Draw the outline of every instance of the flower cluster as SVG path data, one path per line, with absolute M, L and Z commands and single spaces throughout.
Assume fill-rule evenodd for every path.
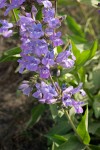
M 17 8 L 23 4 L 24 1 L 25 3 L 25 0 L 11 0 L 11 3 L 8 3 L 7 0 L 0 0 L 0 8 L 2 8 L 6 6 L 7 9 L 6 10 L 4 14 L 5 16 L 8 15 L 9 11 L 14 10 L 12 9 Z
M 45 24 L 45 28 L 39 21 L 37 24 L 37 20 L 35 18 L 37 11 L 37 10 L 34 5 L 33 9 L 32 7 L 32 12 L 34 16 L 34 18 L 31 17 L 31 14 L 27 13 L 26 16 L 20 16 L 19 24 L 20 28 L 20 32 L 22 43 L 21 47 L 22 51 L 21 55 L 22 57 L 22 59 L 18 60 L 19 64 L 20 64 L 20 68 L 19 72 L 21 73 L 26 69 L 30 71 L 34 71 L 38 73 L 39 73 L 40 77 L 45 79 L 49 78 L 50 74 L 50 68 L 54 66 L 60 65 L 63 67 L 67 68 L 71 68 L 74 64 L 74 60 L 70 58 L 68 59 L 69 56 L 71 56 L 71 50 L 62 52 L 57 56 L 54 56 L 54 49 L 55 47 L 63 44 L 63 42 L 60 38 L 61 34 L 61 32 L 55 32 L 55 29 L 59 27 L 61 24 L 60 20 L 56 17 L 55 16 L 55 11 L 53 7 L 52 9 L 52 5 L 51 2 L 46 0 L 47 1 L 42 0 L 38 0 L 36 1 L 40 4 L 44 3 L 44 7 L 42 11 L 43 13 L 43 24 Z
M 82 96 L 85 96 L 85 91 L 81 89 L 82 87 L 82 83 L 80 83 L 78 87 L 74 88 L 72 87 L 74 86 L 71 86 L 67 88 L 64 89 L 62 93 L 62 101 L 64 106 L 68 106 L 72 107 L 73 106 L 77 114 L 78 113 L 83 113 L 83 109 L 82 109 L 81 105 L 85 103 L 79 101 L 75 101 L 73 98 L 73 95 L 79 92 L 80 92 Z
M 60 87 L 58 83 L 53 81 L 51 74 L 52 70 L 56 68 L 57 70 L 59 66 L 63 68 L 68 69 L 73 67 L 75 62 L 75 58 L 71 51 L 72 48 L 70 43 L 67 49 L 57 54 L 55 52 L 55 47 L 63 45 L 63 42 L 61 38 L 61 32 L 58 31 L 58 29 L 61 25 L 61 21 L 60 20 L 55 14 L 55 10 L 52 6 L 52 3 L 48 0 L 36 0 L 33 2 L 38 4 L 36 5 L 43 5 L 42 12 L 42 21 L 36 20 L 36 16 L 38 11 L 36 7 L 33 4 L 31 8 L 31 13 L 27 12 L 25 12 L 25 7 L 24 9 L 24 13 L 20 14 L 19 16 L 19 20 L 17 23 L 20 29 L 21 45 L 22 52 L 20 53 L 21 57 L 22 58 L 18 60 L 19 64 L 19 71 L 21 74 L 25 70 L 27 70 L 35 73 L 40 80 L 41 82 L 35 84 L 35 88 L 29 81 L 23 81 L 19 88 L 24 94 L 29 96 L 31 92 L 34 98 L 38 99 L 39 102 L 48 104 L 59 103 L 64 107 L 74 107 L 76 113 L 82 113 L 83 111 L 82 107 L 80 106 L 84 103 L 83 102 L 77 101 L 74 100 L 74 96 L 77 92 L 81 92 L 82 96 L 86 93 L 81 89 L 82 85 L 81 83 L 76 89 L 72 86 L 68 87 L 64 86 Z M 15 8 L 19 8 L 24 2 L 27 2 L 24 0 L 12 0 L 9 4 L 7 0 L 1 0 L 0 3 L 0 8 L 6 7 L 6 10 L 4 15 L 8 15 L 9 11 Z M 4 20 L 0 20 L 0 32 L 4 37 L 8 37 L 12 35 L 12 30 L 8 29 L 14 26 L 13 25 Z M 33 86 L 36 90 L 36 92 L 33 92 Z M 51 84 L 49 83 L 51 80 Z
M 8 21 L 4 20 L 0 20 L 0 35 L 3 35 L 5 37 L 10 37 L 13 33 L 13 31 L 12 30 L 8 30 L 13 27 L 13 24 L 12 23 L 8 23 Z
M 61 23 L 59 19 L 60 18 L 55 17 L 55 10 L 56 9 L 52 8 L 52 3 L 48 0 L 37 0 L 37 1 L 40 5 L 44 4 L 44 7 L 42 11 L 43 15 L 43 19 L 42 24 L 38 21 L 35 19 L 37 11 L 38 10 L 34 7 L 36 6 L 32 7 L 32 13 L 34 17 L 32 19 L 31 14 L 27 13 L 26 12 L 26 16 L 20 16 L 19 24 L 20 28 L 20 32 L 22 44 L 21 46 L 22 52 L 21 54 L 22 58 L 18 61 L 20 65 L 20 69 L 19 72 L 21 73 L 26 69 L 30 71 L 37 72 L 35 73 L 39 74 L 40 78 L 49 79 L 50 77 L 51 68 L 56 67 L 60 65 L 64 68 L 70 68 L 74 66 L 75 58 L 72 53 L 71 50 L 72 48 L 70 44 L 68 49 L 63 51 L 57 55 L 54 55 L 54 48 L 63 44 L 63 42 L 60 37 L 61 37 L 61 32 L 56 32 L 55 30 L 60 27 Z M 82 107 L 81 106 L 82 102 L 76 101 L 72 98 L 75 93 L 82 91 L 80 90 L 82 85 L 80 85 L 77 88 L 69 87 L 64 90 L 59 87 L 58 83 L 50 84 L 49 85 L 43 81 L 40 83 L 35 84 L 37 91 L 32 94 L 32 96 L 36 98 L 42 103 L 52 104 L 60 101 L 64 107 L 74 107 L 77 114 L 78 113 L 82 113 L 83 111 Z M 23 92 L 24 94 L 29 95 L 29 93 L 33 91 L 32 90 L 31 86 L 28 85 L 30 84 L 22 84 L 20 88 Z
M 74 88 L 73 86 L 67 87 L 64 85 L 63 85 L 61 90 L 58 84 L 59 83 L 55 83 L 55 86 L 51 84 L 49 84 L 49 85 L 42 81 L 41 83 L 36 83 L 36 89 L 38 90 L 31 95 L 40 101 L 38 102 L 50 104 L 58 103 L 62 103 L 63 107 L 72 107 L 74 108 L 76 113 L 83 113 L 83 110 L 81 105 L 85 104 L 83 103 L 85 102 L 77 101 L 73 98 L 74 94 L 79 93 L 83 96 L 85 96 L 85 92 L 82 88 L 82 83 L 80 83 L 78 87 Z M 24 94 L 29 96 L 30 92 L 32 92 L 33 89 L 32 88 L 28 81 L 22 81 L 24 82 L 20 85 L 19 89 L 23 91 Z

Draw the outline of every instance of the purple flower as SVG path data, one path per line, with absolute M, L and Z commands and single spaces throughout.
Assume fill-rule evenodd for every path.
M 45 31 L 46 35 L 51 36 L 54 34 L 54 30 L 51 28 L 46 28 Z
M 38 0 L 36 1 L 40 4 L 43 4 L 45 8 L 49 8 L 52 7 L 52 3 L 48 0 Z
M 29 96 L 31 91 L 32 91 L 32 89 L 29 85 L 29 81 L 23 81 L 21 85 L 20 84 L 19 88 L 23 93 L 24 94 Z
M 50 36 L 50 40 L 52 41 L 54 46 L 56 47 L 62 45 L 63 45 L 63 41 L 60 39 L 61 33 L 61 32 L 56 32 L 58 33 L 54 33 L 54 34 Z
M 28 17 L 21 17 L 20 23 L 21 29 L 20 31 L 21 35 L 25 36 L 23 37 L 28 37 L 33 39 L 37 39 L 44 35 L 44 32 L 42 30 L 42 24 L 38 23 L 38 24 L 33 23 L 33 19 L 32 19 Z
M 20 67 L 19 72 L 22 73 L 24 69 L 26 69 L 30 71 L 37 71 L 38 70 L 38 66 L 40 62 L 40 60 L 39 59 L 34 57 L 35 56 L 29 56 L 23 55 L 23 57 L 22 58 L 18 60 Z
M 81 88 L 82 88 L 82 83 L 80 83 L 78 87 L 74 88 L 72 87 L 74 86 L 71 86 L 65 89 L 65 86 L 63 91 L 62 94 L 62 101 L 64 106 L 66 107 L 67 106 L 74 107 L 74 108 L 77 114 L 78 113 L 83 113 L 83 109 L 82 109 L 81 105 L 85 103 L 80 101 L 76 101 L 73 99 L 73 95 L 81 91 L 82 90 L 82 93 L 83 91 Z M 85 94 L 85 91 L 84 93 L 82 94 Z
M 68 58 L 71 54 L 71 52 L 66 50 L 67 51 L 64 51 L 58 54 L 57 58 L 56 59 L 57 64 L 58 63 L 63 61 L 61 60 L 65 60 L 68 59 Z
M 34 15 L 34 20 L 35 18 L 35 17 L 38 11 L 37 10 L 35 6 L 33 4 L 32 9 L 33 10 L 31 10 Z
M 48 51 L 47 55 L 42 59 L 42 64 L 46 66 L 47 68 L 51 68 L 49 67 L 52 66 L 55 64 L 54 59 L 54 51 Z
M 39 69 L 40 77 L 45 79 L 49 78 L 50 74 L 50 72 L 48 68 L 44 66 L 45 67 L 40 67 Z
M 47 85 L 45 82 L 41 82 L 41 84 L 38 84 L 38 87 L 36 83 L 36 86 L 37 90 L 34 94 L 33 92 L 33 97 L 34 97 L 39 99 L 39 102 L 44 103 L 51 104 L 56 102 L 57 101 L 56 97 L 58 96 L 57 92 L 56 92 L 54 87 L 50 84 L 51 85 Z
M 26 36 L 26 38 L 30 38 L 31 34 L 33 33 L 35 24 L 33 19 L 30 17 L 20 16 L 20 19 L 18 23 L 19 23 L 20 29 L 20 33 L 22 37 L 23 35 L 24 39 Z
M 39 24 L 34 24 L 33 27 L 33 31 L 30 32 L 30 37 L 36 39 L 37 39 L 44 35 L 44 32 L 42 30 L 42 24 L 38 23 Z
M 38 66 L 40 62 L 40 60 L 39 59 L 34 57 L 35 56 L 28 56 L 27 59 L 26 69 L 30 71 L 37 71 L 38 70 Z
M 59 28 L 61 25 L 61 23 L 59 19 L 57 18 L 51 18 L 47 20 L 48 26 L 51 28 L 56 29 L 54 28 Z
M 13 24 L 12 23 L 8 23 L 8 21 L 4 20 L 0 20 L 0 34 L 4 36 L 4 37 L 8 37 L 12 36 L 13 32 L 14 31 L 10 30 L 8 29 L 13 27 Z
M 76 94 L 76 93 L 80 92 L 81 89 L 83 84 L 81 82 L 78 87 L 74 88 L 70 91 L 72 94 Z
M 63 94 L 62 100 L 63 104 L 65 107 L 68 106 L 72 106 L 72 103 L 73 99 L 72 99 L 70 94 Z
M 43 56 L 41 55 L 46 55 L 48 51 L 48 46 L 47 42 L 43 39 L 39 40 L 36 41 L 34 47 L 35 45 L 35 54 L 39 57 Z
M 83 108 L 81 107 L 81 103 L 76 101 L 73 101 L 73 105 L 76 113 L 78 114 L 83 113 Z
M 8 0 L 0 0 L 0 8 L 2 8 L 6 6 L 6 1 Z
M 65 60 L 61 60 L 63 61 L 59 64 L 63 67 L 66 68 L 72 68 L 74 65 L 74 61 L 72 59 L 69 59 Z
M 24 54 L 33 54 L 34 52 L 35 47 L 34 49 L 34 47 L 35 43 L 36 42 L 30 39 L 22 38 L 21 41 L 22 39 L 21 49 L 22 49 Z
M 54 8 L 50 8 L 48 9 L 44 8 L 42 12 L 44 16 L 43 21 L 47 23 L 50 18 L 54 18 L 55 14 L 55 9 Z
M 74 54 L 70 54 L 72 53 L 68 50 L 66 50 L 58 54 L 57 59 L 56 57 L 56 62 L 60 65 L 65 68 L 69 68 L 73 67 L 75 62 L 74 63 L 75 59 L 76 58 L 72 55 Z M 73 57 L 71 58 L 68 57 Z
M 11 3 L 12 4 L 7 4 L 7 8 L 4 14 L 6 16 L 9 12 L 10 11 L 13 9 L 18 8 L 16 7 L 21 7 L 19 6 L 23 4 L 24 1 L 25 3 L 25 0 L 12 0 Z

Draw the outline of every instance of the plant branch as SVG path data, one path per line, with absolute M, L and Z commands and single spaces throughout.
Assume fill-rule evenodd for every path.
M 17 18 L 15 13 L 13 9 L 12 8 L 12 13 L 14 17 L 16 24 L 17 22 Z M 11 0 L 8 1 L 11 3 Z
M 52 83 L 55 88 L 56 92 L 59 93 L 59 92 L 55 84 L 51 75 L 51 74 L 50 72 L 50 76 L 49 76 Z
M 67 47 L 71 44 L 71 40 L 68 40 L 68 41 L 65 45 L 62 51 L 65 51 Z
M 55 0 L 55 16 L 57 13 L 57 0 Z
M 65 114 L 68 119 L 69 123 L 71 124 L 72 128 L 76 134 L 79 140 L 82 144 L 84 144 L 82 139 L 78 133 L 76 128 L 70 116 L 71 115 L 69 115 L 67 110 L 65 110 Z M 88 145 L 86 145 L 86 149 L 89 150 L 91 150 Z

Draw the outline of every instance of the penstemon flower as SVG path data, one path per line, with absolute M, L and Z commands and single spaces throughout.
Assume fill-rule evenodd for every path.
M 85 93 L 84 90 L 80 89 L 82 88 L 82 84 L 81 84 L 76 88 L 72 87 L 74 86 L 66 87 L 65 85 L 59 86 L 59 83 L 53 81 L 51 74 L 53 73 L 52 69 L 58 69 L 59 66 L 68 69 L 73 67 L 75 62 L 75 56 L 72 54 L 71 49 L 72 49 L 71 44 L 69 45 L 68 49 L 64 50 L 58 54 L 55 54 L 55 48 L 58 46 L 63 45 L 63 42 L 61 38 L 61 32 L 58 31 L 58 29 L 61 25 L 61 21 L 60 20 L 55 14 L 55 10 L 52 6 L 52 3 L 48 0 L 35 0 L 32 4 L 36 3 L 39 5 L 43 5 L 42 14 L 43 18 L 42 21 L 36 20 L 36 16 L 38 11 L 34 4 L 31 8 L 31 13 L 24 12 L 24 16 L 23 13 L 19 15 L 19 19 L 17 23 L 20 29 L 21 45 L 22 52 L 20 53 L 21 57 L 18 61 L 19 65 L 19 73 L 23 73 L 25 69 L 26 70 L 30 71 L 36 74 L 39 79 L 40 82 L 36 83 L 35 86 L 36 92 L 33 93 L 33 89 L 34 85 L 29 81 L 23 81 L 19 88 L 24 94 L 30 96 L 30 92 L 34 98 L 38 99 L 39 102 L 44 103 L 50 104 L 59 103 L 64 107 L 74 107 L 76 113 L 82 113 L 83 111 L 82 107 L 80 106 L 84 103 L 79 101 L 74 100 L 74 95 L 78 92 L 80 92 L 84 97 Z M 23 3 L 28 1 L 22 0 L 12 0 L 9 4 L 7 0 L 2 1 L 2 0 L 0 2 L 0 8 L 6 7 L 5 15 L 7 15 L 9 12 L 15 8 L 19 8 Z M 5 20 L 0 20 L 0 34 L 4 36 L 4 37 L 8 37 L 12 35 L 12 30 L 8 30 L 13 27 L 13 25 Z M 49 83 L 51 80 L 51 84 Z
M 0 0 L 0 8 L 2 8 L 6 6 L 6 0 Z
M 8 37 L 12 36 L 13 32 L 12 30 L 8 30 L 13 27 L 13 24 L 12 23 L 8 23 L 8 21 L 4 20 L 0 20 L 0 35 L 2 35 L 7 38 Z

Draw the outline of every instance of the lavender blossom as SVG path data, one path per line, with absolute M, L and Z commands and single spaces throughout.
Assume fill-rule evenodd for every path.
M 83 113 L 83 110 L 81 106 L 83 103 L 84 102 L 76 101 L 73 99 L 73 95 L 81 91 L 82 90 L 82 92 L 85 90 L 80 89 L 82 88 L 82 83 L 80 83 L 78 87 L 74 88 L 72 87 L 74 86 L 71 86 L 65 89 L 64 87 L 63 93 L 62 96 L 63 94 L 62 99 L 63 104 L 66 108 L 66 106 L 74 107 L 74 108 L 77 114 L 78 113 Z M 85 96 L 85 92 L 84 91 L 84 96 Z
M 52 7 L 52 3 L 48 0 L 38 0 L 36 1 L 40 4 L 43 4 L 45 8 L 49 8 Z
M 58 54 L 57 59 L 56 57 L 56 62 L 61 66 L 65 68 L 72 68 L 73 67 L 75 62 L 73 61 L 75 61 L 75 57 L 72 56 L 74 55 L 72 55 L 70 50 L 66 50 Z M 70 57 L 70 58 L 69 59 L 69 57 Z
M 2 8 L 6 6 L 6 1 L 8 0 L 0 0 L 0 8 Z
M 10 4 L 7 4 L 7 8 L 4 14 L 6 16 L 9 12 L 10 11 L 13 9 L 20 7 L 20 5 L 22 5 L 24 1 L 25 3 L 25 0 L 12 0 Z
M 47 55 L 42 59 L 42 64 L 46 66 L 47 68 L 51 68 L 49 67 L 52 66 L 55 64 L 54 59 L 54 51 L 48 51 Z
M 40 77 L 45 79 L 49 78 L 50 74 L 50 71 L 47 67 L 43 66 L 45 67 L 40 67 L 39 70 Z
M 41 103 L 45 103 L 50 104 L 54 103 L 58 100 L 56 98 L 58 95 L 55 89 L 51 84 L 49 85 L 48 85 L 44 82 L 40 82 L 42 83 L 38 85 L 38 88 L 36 83 L 36 86 L 37 90 L 34 94 L 33 92 L 33 97 L 38 98 Z
M 35 52 L 34 53 L 39 57 L 43 56 L 41 55 L 46 55 L 48 52 L 48 46 L 47 42 L 43 39 L 40 40 L 40 39 L 36 41 L 35 46 Z
M 0 20 L 0 35 L 3 35 L 4 37 L 8 37 L 12 36 L 13 32 L 12 30 L 8 30 L 13 27 L 13 24 L 12 23 L 8 23 L 8 21 L 4 20 Z
M 63 45 L 63 41 L 60 39 L 61 35 L 61 32 L 56 32 L 58 33 L 54 33 L 54 34 L 50 36 L 50 39 L 53 43 L 54 47 L 56 47 L 62 45 Z
M 29 81 L 25 81 L 27 80 L 23 81 L 22 83 L 19 87 L 19 88 L 23 93 L 24 94 L 29 96 L 31 91 L 32 91 L 32 87 L 29 86 Z

